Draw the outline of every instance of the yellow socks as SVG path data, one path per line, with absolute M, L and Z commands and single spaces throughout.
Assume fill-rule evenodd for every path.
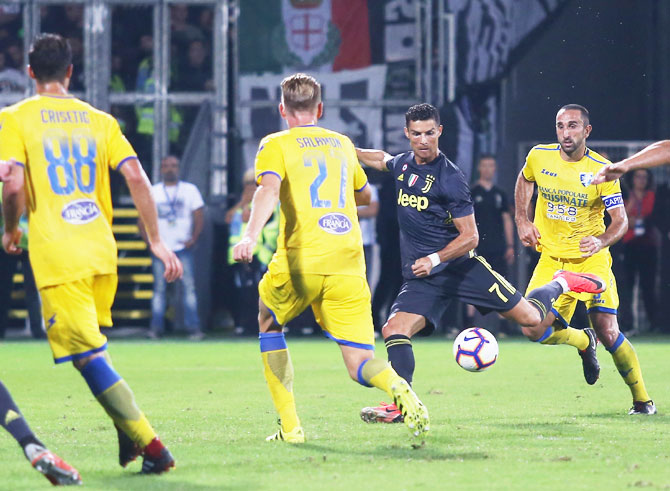
M 368 386 L 373 386 L 385 391 L 393 399 L 393 395 L 391 389 L 392 382 L 400 377 L 391 366 L 384 360 L 377 358 L 372 358 L 363 362 L 358 369 L 358 380 L 361 385 Z
M 273 402 L 281 420 L 282 431 L 290 432 L 301 425 L 297 414 L 293 392 L 294 371 L 283 333 L 269 332 L 259 334 L 260 346 L 264 369 L 264 373 Z
M 103 407 L 119 428 L 142 448 L 149 444 L 157 435 L 145 416 L 136 405 L 132 391 L 124 380 L 121 380 L 101 394 L 97 396 L 97 400 Z
M 565 344 L 576 347 L 577 349 L 582 350 L 586 349 L 589 344 L 589 337 L 583 330 L 570 327 L 560 328 L 555 328 L 549 325 L 542 337 L 534 341 L 542 344 L 551 345 Z
M 85 365 L 80 372 L 88 384 L 91 391 L 98 401 L 113 420 L 131 439 L 143 447 L 150 443 L 156 434 L 147 419 L 137 406 L 132 392 L 128 385 L 112 367 L 105 357 L 96 357 Z
M 645 387 L 638 358 L 634 349 L 631 344 L 621 332 L 613 346 L 607 349 L 613 357 L 614 363 L 625 382 L 630 388 L 634 401 L 647 402 L 650 398 Z

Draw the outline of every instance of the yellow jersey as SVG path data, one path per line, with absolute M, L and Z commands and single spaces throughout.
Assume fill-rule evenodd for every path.
M 538 197 L 535 209 L 534 222 L 541 236 L 539 250 L 554 257 L 563 258 L 581 258 L 583 253 L 579 249 L 579 242 L 583 237 L 600 235 L 605 231 L 604 211 L 624 206 L 619 180 L 592 186 L 591 182 L 596 172 L 609 161 L 597 153 L 587 148 L 584 156 L 579 162 L 567 162 L 561 158 L 559 144 L 536 145 L 528 154 L 522 171 L 525 178 L 536 183 L 538 190 Z
M 362 190 L 367 184 L 367 177 L 358 161 L 354 146 L 347 136 L 314 125 L 297 127 L 266 136 L 260 143 L 255 163 L 255 175 L 258 183 L 264 174 L 271 173 L 281 178 L 280 197 L 280 220 L 277 250 L 272 260 L 278 268 L 274 271 L 287 273 L 340 274 L 365 277 L 365 265 L 360 228 L 358 221 L 354 192 Z
M 30 258 L 38 288 L 69 282 L 100 274 L 115 274 L 117 265 L 117 247 L 111 230 L 112 208 L 109 180 L 109 168 L 117 169 L 127 160 L 137 155 L 121 132 L 117 121 L 111 116 L 71 96 L 36 95 L 0 111 L 0 160 L 14 158 L 24 169 L 27 213 L 29 222 Z

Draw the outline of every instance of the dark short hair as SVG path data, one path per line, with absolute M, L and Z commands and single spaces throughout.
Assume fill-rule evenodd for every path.
M 411 106 L 405 114 L 406 126 L 408 128 L 411 121 L 418 121 L 435 120 L 436 125 L 440 126 L 440 117 L 437 108 L 427 103 L 422 103 Z
M 72 52 L 70 44 L 66 39 L 57 34 L 43 33 L 36 37 L 31 46 L 28 57 L 30 66 L 36 78 L 39 82 L 60 81 L 64 81 L 68 68 L 72 63 Z
M 577 104 L 567 104 L 562 107 L 559 111 L 568 110 L 576 110 L 580 111 L 583 123 L 586 126 L 590 124 L 590 117 L 589 112 L 584 106 Z
M 481 163 L 482 160 L 487 159 L 491 159 L 497 162 L 497 159 L 495 155 L 488 153 L 484 153 L 486 154 L 481 154 L 478 159 L 478 163 Z

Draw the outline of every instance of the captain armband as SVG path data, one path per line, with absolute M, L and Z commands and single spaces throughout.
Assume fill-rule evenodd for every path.
M 607 196 L 603 196 L 602 199 L 606 209 L 608 210 L 619 207 L 624 206 L 623 198 L 621 193 L 617 193 Z

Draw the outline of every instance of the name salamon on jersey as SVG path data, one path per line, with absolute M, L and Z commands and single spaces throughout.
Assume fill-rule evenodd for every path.
M 337 148 L 343 148 L 340 140 L 336 138 L 332 137 L 300 137 L 295 139 L 300 148 L 316 147 L 328 145 Z

